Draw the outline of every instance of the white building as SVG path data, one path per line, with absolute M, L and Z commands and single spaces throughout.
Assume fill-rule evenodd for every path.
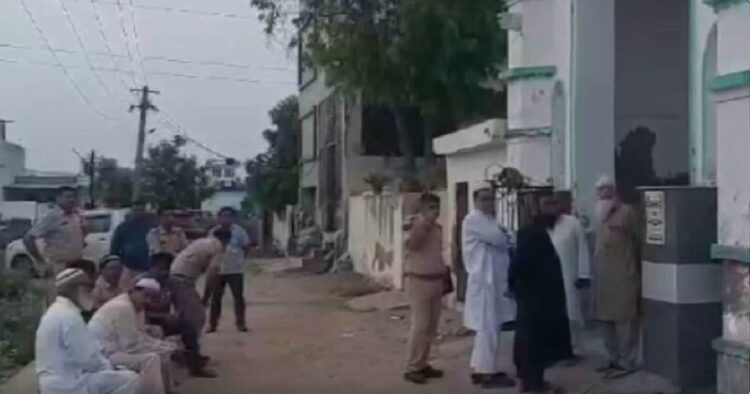
M 214 159 L 206 161 L 205 169 L 209 184 L 215 190 L 212 195 L 201 203 L 201 210 L 217 214 L 220 209 L 224 207 L 231 207 L 239 211 L 242 207 L 242 203 L 247 195 L 246 187 L 247 175 L 245 168 L 241 163 L 230 159 Z
M 714 343 L 718 356 L 718 388 L 720 393 L 750 392 L 750 378 L 747 373 L 750 356 L 750 302 L 750 289 L 746 284 L 750 275 L 750 89 L 750 1 L 744 0 L 523 0 L 510 2 L 508 13 L 501 19 L 509 30 L 508 109 L 507 135 L 522 133 L 548 150 L 548 164 L 543 173 L 533 175 L 573 194 L 575 208 L 585 219 L 593 215 L 594 184 L 601 174 L 614 174 L 622 186 L 682 185 L 686 190 L 715 186 L 719 210 L 716 214 L 716 244 L 711 247 L 711 258 L 725 261 L 724 285 L 746 283 L 723 295 L 720 287 L 694 284 L 721 283 L 722 270 L 710 261 L 644 261 L 644 284 L 659 284 L 657 293 L 643 293 L 646 304 L 644 356 L 647 367 L 670 371 L 668 376 L 684 387 L 705 385 L 711 372 L 712 357 L 698 357 L 703 362 L 690 361 L 688 354 L 704 354 L 711 341 L 688 335 L 702 335 L 703 326 L 697 332 L 660 332 L 654 319 L 667 316 L 677 319 L 694 319 L 696 311 L 716 311 L 719 321 L 723 296 L 723 337 Z M 650 349 L 652 338 L 666 339 Z

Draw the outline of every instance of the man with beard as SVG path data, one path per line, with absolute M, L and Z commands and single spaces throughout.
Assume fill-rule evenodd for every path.
M 56 277 L 55 282 L 57 297 L 41 319 L 36 335 L 35 347 L 36 369 L 41 394 L 136 394 L 140 386 L 140 377 L 132 371 L 114 370 L 111 365 L 100 352 L 97 342 L 90 334 L 80 312 L 93 309 L 93 300 L 91 293 L 94 281 L 90 275 L 78 268 L 68 268 L 61 271 Z
M 517 303 L 516 333 L 514 344 L 514 360 L 521 385 L 521 392 L 530 392 L 539 393 L 552 391 L 551 387 L 544 382 L 544 370 L 559 361 L 571 359 L 573 355 L 570 338 L 565 288 L 561 264 L 549 233 L 554 227 L 557 217 L 557 207 L 556 200 L 552 192 L 543 192 L 539 197 L 539 211 L 533 223 L 519 232 L 516 259 L 512 262 L 509 274 L 509 285 Z
M 595 304 L 595 317 L 601 324 L 606 348 L 609 354 L 609 363 L 598 370 L 614 377 L 630 373 L 635 369 L 636 348 L 638 341 L 638 305 L 640 294 L 640 228 L 637 215 L 632 207 L 624 203 L 617 197 L 615 185 L 611 178 L 604 176 L 597 182 L 596 235 L 593 296 Z
M 588 244 L 584 230 L 578 219 L 573 216 L 564 213 L 560 201 L 555 197 L 548 202 L 555 205 L 555 218 L 554 225 L 548 231 L 560 261 L 563 274 L 567 305 L 568 318 L 570 322 L 570 329 L 573 349 L 576 353 L 570 361 L 571 365 L 580 361 L 580 343 L 585 320 L 582 309 L 581 291 L 590 286 L 590 258 Z
M 472 382 L 487 389 L 512 387 L 514 383 L 507 375 L 500 370 L 500 337 L 504 314 L 503 298 L 507 290 L 507 275 L 510 258 L 509 254 L 510 240 L 507 234 L 503 231 L 494 217 L 496 202 L 493 186 L 487 183 L 481 183 L 474 191 L 474 211 L 464 218 L 462 230 L 462 247 L 464 264 L 468 275 L 465 306 L 463 319 L 466 327 L 476 332 L 470 364 L 472 371 Z

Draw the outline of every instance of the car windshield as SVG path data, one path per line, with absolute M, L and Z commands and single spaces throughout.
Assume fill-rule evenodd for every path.
M 110 231 L 112 219 L 112 214 L 98 214 L 96 215 L 88 215 L 84 217 L 86 230 L 90 233 L 106 233 Z

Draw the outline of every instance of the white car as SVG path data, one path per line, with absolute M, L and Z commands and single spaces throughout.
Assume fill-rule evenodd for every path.
M 85 247 L 83 251 L 83 258 L 96 262 L 109 253 L 110 243 L 114 232 L 118 225 L 124 221 L 129 210 L 125 209 L 109 210 L 106 209 L 102 210 L 94 210 L 81 212 L 84 222 L 84 226 L 87 232 L 85 239 Z M 17 239 L 7 245 L 5 256 L 5 264 L 7 269 L 25 270 L 29 271 L 33 274 L 36 274 L 39 265 L 26 248 L 22 239 Z

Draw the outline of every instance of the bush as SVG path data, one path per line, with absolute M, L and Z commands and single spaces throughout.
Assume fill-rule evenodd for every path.
M 33 360 L 34 352 L 34 336 L 43 311 L 44 301 L 43 291 L 36 287 L 34 282 L 28 275 L 6 270 L 0 272 L 0 369 L 11 368 L 18 365 L 24 365 Z

